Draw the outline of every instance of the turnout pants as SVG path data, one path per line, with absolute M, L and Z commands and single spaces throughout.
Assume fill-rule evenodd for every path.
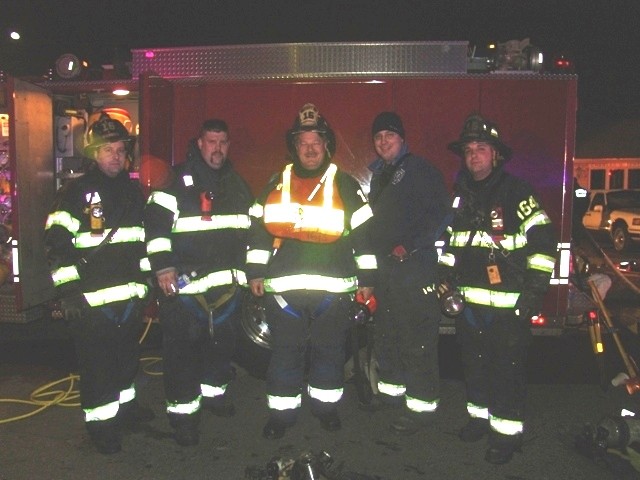
M 108 304 L 104 307 L 85 307 L 80 318 L 72 319 L 69 324 L 71 334 L 74 340 L 80 377 L 80 392 L 81 406 L 85 413 L 85 421 L 93 427 L 99 427 L 100 423 L 114 420 L 120 404 L 127 403 L 135 398 L 134 382 L 139 366 L 139 340 L 141 333 L 140 315 L 142 310 L 142 303 L 137 300 Z
M 457 339 L 460 346 L 467 394 L 468 410 L 471 416 L 489 419 L 493 429 L 506 435 L 521 433 L 523 421 L 526 396 L 526 361 L 528 348 L 531 342 L 531 332 L 528 326 L 515 316 L 513 310 L 504 310 L 485 308 L 473 308 L 468 306 L 469 313 L 460 315 L 456 323 Z M 512 430 L 501 428 L 506 423 Z
M 378 303 L 378 308 L 374 316 L 375 326 L 375 338 L 374 349 L 379 369 L 379 378 L 378 387 L 381 394 L 393 397 L 388 400 L 406 401 L 409 408 L 418 404 L 418 411 L 435 411 L 439 398 L 439 375 L 438 352 L 440 312 L 438 301 L 433 289 L 428 290 L 421 286 L 405 284 L 398 277 L 407 278 L 411 273 L 402 272 L 416 268 L 411 259 L 399 264 L 386 259 L 379 274 L 379 283 L 375 293 Z
M 161 297 L 159 308 L 160 323 L 163 335 L 163 378 L 167 403 L 176 407 L 172 413 L 194 413 L 199 409 L 201 396 L 213 398 L 224 394 L 227 386 L 234 377 L 235 373 L 230 361 L 235 351 L 235 336 L 231 318 L 214 326 L 212 334 L 210 328 L 208 314 L 195 298 L 183 299 L 177 297 Z M 207 302 L 212 303 L 228 289 L 227 287 L 209 291 L 204 297 Z M 188 405 L 187 410 L 180 408 L 181 405 Z
M 288 293 L 280 295 L 268 294 L 265 300 L 268 322 L 273 341 L 272 355 L 267 373 L 267 394 L 271 415 L 287 422 L 295 422 L 301 403 L 306 361 L 308 357 L 308 391 L 313 412 L 318 414 L 334 410 L 343 392 L 345 353 L 347 334 L 352 322 L 348 315 L 352 297 L 347 294 L 327 294 L 326 292 L 305 291 Z

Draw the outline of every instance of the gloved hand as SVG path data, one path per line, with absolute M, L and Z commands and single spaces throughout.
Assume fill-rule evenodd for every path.
M 516 303 L 515 308 L 516 314 L 521 321 L 527 324 L 529 324 L 531 317 L 540 313 L 542 309 L 545 294 L 530 290 L 526 290 L 521 293 Z
M 392 259 L 393 259 L 398 262 L 403 262 L 408 259 L 409 255 L 409 254 L 403 245 L 397 245 L 392 251 L 390 255 Z
M 68 321 L 80 320 L 82 316 L 82 312 L 84 308 L 88 305 L 83 295 L 81 294 L 77 294 L 60 299 L 60 308 L 63 313 L 64 318 Z

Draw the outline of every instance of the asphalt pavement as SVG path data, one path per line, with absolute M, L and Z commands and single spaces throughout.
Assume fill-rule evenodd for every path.
M 77 382 L 72 344 L 62 323 L 48 320 L 26 325 L 0 325 L 0 480 L 81 479 L 217 479 L 240 480 L 252 477 L 247 474 L 264 469 L 271 459 L 295 460 L 306 452 L 316 455 L 324 450 L 332 457 L 334 470 L 342 473 L 344 479 L 422 480 L 427 479 L 464 479 L 553 480 L 560 479 L 607 480 L 621 477 L 592 459 L 579 453 L 575 447 L 575 439 L 587 424 L 592 424 L 607 414 L 618 414 L 620 407 L 633 399 L 620 389 L 602 389 L 593 373 L 593 360 L 585 339 L 536 339 L 531 356 L 531 381 L 528 397 L 527 426 L 523 454 L 517 454 L 511 463 L 501 466 L 490 465 L 483 460 L 486 443 L 462 444 L 455 433 L 466 423 L 464 391 L 456 362 L 457 352 L 452 337 L 441 340 L 441 406 L 433 424 L 411 437 L 398 436 L 389 430 L 393 412 L 368 413 L 358 409 L 355 388 L 349 383 L 339 409 L 344 428 L 337 432 L 325 432 L 311 415 L 304 399 L 299 421 L 280 441 L 262 439 L 261 430 L 268 417 L 263 380 L 253 377 L 240 367 L 229 392 L 238 412 L 231 418 L 218 418 L 206 411 L 201 415 L 201 444 L 183 449 L 175 443 L 164 410 L 161 355 L 156 324 L 143 343 L 142 367 L 138 379 L 139 399 L 155 411 L 155 420 L 124 436 L 122 453 L 106 456 L 95 453 L 84 428 L 81 411 L 77 405 Z

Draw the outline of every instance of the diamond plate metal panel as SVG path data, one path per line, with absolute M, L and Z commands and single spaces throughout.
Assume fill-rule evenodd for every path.
M 152 72 L 165 78 L 211 77 L 222 80 L 297 79 L 366 76 L 372 75 L 397 76 L 451 73 L 466 73 L 468 42 L 388 42 L 366 43 L 302 43 L 222 46 L 137 49 L 132 50 L 132 74 L 135 79 L 145 72 Z

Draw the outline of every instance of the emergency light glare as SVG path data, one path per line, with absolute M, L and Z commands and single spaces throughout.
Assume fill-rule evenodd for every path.
M 131 92 L 127 89 L 121 88 L 116 88 L 118 89 L 114 89 L 112 93 L 115 95 L 120 96 L 125 96 L 129 94 Z
M 542 326 L 546 325 L 546 318 L 542 315 L 535 315 L 531 317 L 530 323 L 533 325 L 538 326 Z
M 149 50 L 145 51 L 145 58 L 153 58 L 155 57 L 155 53 L 153 51 Z
M 76 55 L 68 53 L 62 55 L 56 60 L 55 64 L 55 68 L 56 72 L 60 78 L 67 80 L 75 78 L 79 76 L 82 70 L 82 64 Z

